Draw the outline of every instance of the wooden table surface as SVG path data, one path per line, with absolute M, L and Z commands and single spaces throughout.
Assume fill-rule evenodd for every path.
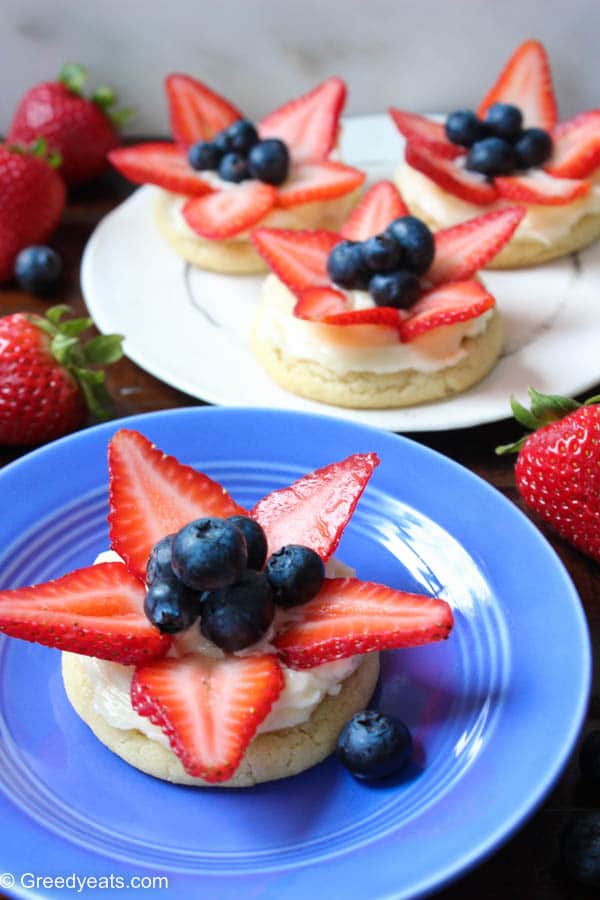
M 436 900 L 450 900 L 527 898 L 531 900 L 562 900 L 597 896 L 596 891 L 574 884 L 561 870 L 557 841 L 564 825 L 575 811 L 600 806 L 600 797 L 594 797 L 578 780 L 575 752 L 557 787 L 541 808 L 503 848 L 473 871 L 450 887 L 435 894 Z M 97 222 L 129 193 L 130 189 L 118 175 L 108 174 L 92 186 L 80 189 L 72 195 L 61 225 L 50 243 L 60 252 L 65 264 L 65 277 L 57 295 L 41 302 L 9 285 L 0 289 L 0 316 L 20 311 L 42 312 L 53 302 L 67 302 L 80 314 L 86 312 L 79 285 L 79 268 L 83 248 Z M 443 433 L 418 433 L 409 436 L 457 461 L 491 484 L 522 509 L 514 484 L 512 458 L 495 456 L 493 447 L 518 437 L 522 429 L 515 423 L 505 422 Z M 119 417 L 156 410 L 198 405 L 199 401 L 172 388 L 146 373 L 129 360 L 124 359 L 108 370 L 107 386 L 114 400 L 114 416 Z M 543 527 L 543 532 L 559 555 L 575 583 L 586 611 L 594 648 L 600 646 L 600 583 L 597 565 Z M 596 658 L 591 701 L 585 732 L 600 727 L 600 674 Z M 22 455 L 25 450 L 0 448 L 0 464 L 5 464 Z M 515 766 L 518 762 L 519 748 L 515 746 Z M 457 810 L 457 827 L 460 827 L 460 810 Z M 35 850 L 32 846 L 30 858 L 35 859 Z M 600 392 L 600 385 L 588 395 Z

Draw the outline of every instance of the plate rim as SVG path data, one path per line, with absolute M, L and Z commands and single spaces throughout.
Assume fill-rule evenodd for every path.
M 559 779 L 580 732 L 587 706 L 591 684 L 592 662 L 590 639 L 584 610 L 573 582 L 559 556 L 541 532 L 521 510 L 497 489 L 469 469 L 435 450 L 407 437 L 393 434 L 364 424 L 311 412 L 247 407 L 209 407 L 191 406 L 139 414 L 114 420 L 84 429 L 43 446 L 5 466 L 0 474 L 0 478 L 25 471 L 32 465 L 42 464 L 47 455 L 60 454 L 65 445 L 75 446 L 100 439 L 122 427 L 133 428 L 164 419 L 193 416 L 226 418 L 285 417 L 323 420 L 329 427 L 371 433 L 374 439 L 390 445 L 406 443 L 412 446 L 413 451 L 458 472 L 479 490 L 484 490 L 495 502 L 499 502 L 522 522 L 533 540 L 552 558 L 557 571 L 570 591 L 569 613 L 573 615 L 581 640 L 579 666 L 580 677 L 584 689 L 579 692 L 571 714 L 570 728 L 563 737 L 552 769 L 545 772 L 534 793 L 515 805 L 511 819 L 498 824 L 494 832 L 477 842 L 477 849 L 469 848 L 460 857 L 447 864 L 445 871 L 430 876 L 418 886 L 417 891 L 397 896 L 421 897 L 459 878 L 499 849 L 535 812 Z M 12 893 L 8 890 L 8 896 L 33 897 L 29 891 Z M 70 847 L 69 841 L 56 835 L 59 845 Z M 298 869 L 312 866 L 309 860 Z

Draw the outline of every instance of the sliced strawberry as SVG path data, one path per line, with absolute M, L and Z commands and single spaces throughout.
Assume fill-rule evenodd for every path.
M 342 237 L 349 240 L 362 241 L 383 231 L 394 219 L 408 214 L 408 210 L 394 184 L 389 181 L 380 181 L 374 185 L 367 191 L 353 211 L 341 230 Z
M 447 139 L 444 126 L 423 116 L 390 107 L 389 112 L 396 126 L 407 141 L 414 141 L 436 153 L 437 155 L 452 159 L 464 153 L 464 148 L 452 143 Z
M 298 544 L 310 547 L 326 561 L 337 548 L 344 528 L 352 515 L 358 501 L 379 461 L 375 453 L 356 453 L 339 462 L 331 464 L 307 474 L 288 487 L 272 492 L 259 501 L 252 510 L 251 516 L 259 522 L 268 537 L 269 555 L 287 544 Z
M 172 748 L 189 774 L 211 783 L 226 781 L 232 777 L 258 727 L 264 720 L 283 689 L 284 679 L 276 658 L 272 655 L 237 657 L 233 656 L 217 659 L 197 654 L 189 654 L 179 658 L 170 658 L 136 668 L 131 687 L 131 699 L 134 709 L 160 727 L 167 736 Z
M 551 130 L 557 122 L 557 108 L 549 62 L 545 49 L 539 41 L 529 40 L 519 46 L 506 64 L 499 77 L 478 108 L 478 116 L 483 117 L 490 106 L 497 102 L 501 102 L 515 105 L 522 111 L 524 119 L 524 127 L 540 127 L 546 130 Z
M 403 342 L 409 342 L 426 332 L 442 326 L 450 325 L 477 317 L 495 305 L 494 299 L 479 282 L 466 280 L 442 285 L 424 294 L 410 310 L 410 316 L 400 324 L 400 337 Z
M 322 320 L 326 316 L 338 313 L 343 313 L 347 307 L 347 303 L 345 295 L 333 288 L 316 286 L 307 288 L 301 291 L 293 312 L 296 317 L 316 321 Z
M 510 176 L 497 176 L 494 180 L 500 197 L 517 202 L 545 205 L 565 205 L 587 194 L 591 187 L 590 183 L 584 180 L 564 179 L 552 177 L 541 171 L 534 172 L 536 173 Z
M 336 77 L 331 77 L 306 94 L 288 103 L 272 112 L 259 123 L 258 129 L 261 138 L 274 137 L 283 140 L 287 145 L 293 159 L 298 161 L 313 160 L 325 160 L 335 145 L 338 136 L 339 120 L 346 98 L 346 87 L 344 82 Z
M 379 650 L 413 647 L 447 638 L 453 624 L 453 613 L 444 600 L 398 591 L 380 584 L 345 577 L 345 579 L 326 579 L 323 586 L 315 598 L 304 605 L 296 607 L 288 622 L 276 636 L 274 643 L 286 665 L 296 669 L 307 669 L 330 661 Z
M 325 285 L 330 280 L 327 271 L 327 259 L 332 248 L 340 242 L 340 235 L 328 231 L 290 230 L 259 228 L 252 232 L 251 239 L 258 252 L 277 276 L 293 291 L 298 291 L 308 287 Z
M 511 207 L 491 212 L 444 230 L 438 231 L 435 235 L 435 255 L 433 263 L 427 274 L 427 279 L 434 284 L 469 279 L 501 250 L 510 239 L 527 211 L 521 207 Z
M 0 591 L 0 631 L 11 636 L 63 650 L 130 665 L 163 657 L 170 645 L 170 638 L 160 633 L 147 619 L 143 610 L 145 591 L 143 584 L 120 563 L 103 563 L 74 571 L 56 580 L 29 587 Z
M 209 140 L 217 133 L 225 129 L 235 121 L 242 118 L 242 114 L 228 101 L 201 82 L 184 74 L 172 73 L 164 80 L 169 107 L 169 113 L 172 133 L 176 141 L 186 150 L 194 143 L 201 140 Z
M 375 306 L 371 308 L 341 312 L 337 314 L 327 315 L 324 320 L 328 324 L 345 326 L 356 325 L 380 325 L 388 327 L 392 327 L 399 330 L 401 323 L 407 314 L 404 312 L 395 308 Z
M 405 158 L 407 163 L 431 179 L 443 189 L 468 202 L 479 205 L 488 205 L 494 202 L 497 196 L 496 190 L 493 184 L 486 181 L 484 176 L 468 171 L 451 160 L 445 158 L 432 151 L 427 147 L 414 142 L 408 142 L 405 151 Z
M 212 187 L 206 182 L 189 166 L 186 156 L 176 144 L 163 142 L 155 142 L 114 149 L 107 156 L 114 167 L 131 181 L 141 184 L 153 184 L 175 193 L 193 196 L 205 194 L 212 191 Z
M 366 176 L 363 172 L 337 162 L 322 161 L 324 162 L 307 162 L 292 167 L 289 178 L 278 190 L 277 199 L 277 205 L 286 208 L 320 200 L 327 200 L 342 196 L 358 188 L 364 181 Z
M 204 197 L 191 199 L 184 206 L 182 210 L 183 217 L 192 229 L 204 238 L 220 240 L 235 236 L 254 225 L 265 217 L 272 208 L 276 199 L 277 189 L 268 184 L 253 180 L 241 183 L 230 188 L 213 193 Z
M 553 154 L 549 163 L 545 166 L 545 170 L 551 175 L 562 178 L 584 178 L 592 174 L 600 165 L 600 108 L 582 113 L 557 125 L 552 133 L 553 143 Z
M 166 455 L 142 435 L 135 431 L 123 429 L 115 434 L 109 443 L 108 456 L 110 480 L 110 503 L 109 522 L 111 547 L 124 558 L 129 569 L 140 579 L 145 580 L 146 563 L 152 547 L 162 538 L 197 518 L 207 516 L 225 517 L 244 513 L 243 508 L 233 501 L 225 489 L 202 473 Z

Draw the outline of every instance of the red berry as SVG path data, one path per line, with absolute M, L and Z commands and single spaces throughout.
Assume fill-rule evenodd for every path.
M 61 177 L 44 158 L 0 144 L 0 282 L 12 278 L 15 259 L 20 251 L 31 244 L 43 244 L 58 225 L 65 203 L 65 187 Z
M 557 118 L 557 109 L 549 63 L 545 49 L 539 41 L 527 40 L 519 46 L 508 61 L 497 80 L 480 105 L 477 111 L 480 118 L 484 117 L 488 108 L 498 102 L 514 105 L 520 109 L 523 115 L 523 128 L 539 127 L 549 131 L 555 126 Z

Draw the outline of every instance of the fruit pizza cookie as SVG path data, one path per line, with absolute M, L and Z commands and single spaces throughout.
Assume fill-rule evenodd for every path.
M 274 380 L 292 392 L 328 404 L 360 408 L 395 408 L 441 399 L 464 390 L 478 381 L 495 365 L 502 347 L 502 324 L 493 297 L 474 276 L 479 268 L 491 260 L 508 241 L 526 212 L 518 207 L 499 209 L 433 235 L 426 224 L 409 214 L 402 198 L 392 183 L 383 180 L 370 189 L 337 234 L 329 231 L 294 231 L 258 228 L 251 238 L 273 272 L 266 280 L 250 343 L 260 363 Z
M 518 202 L 527 212 L 509 244 L 488 265 L 497 269 L 534 265 L 573 252 L 595 241 L 600 235 L 600 188 L 597 184 L 600 171 L 600 110 L 588 111 L 559 123 L 547 53 L 538 41 L 529 40 L 517 49 L 476 111 L 460 110 L 450 113 L 444 125 L 405 111 L 390 109 L 391 116 L 407 141 L 404 160 L 395 177 L 410 210 L 436 229 L 447 228 L 479 214 Z
M 204 269 L 239 274 L 264 271 L 265 265 L 249 240 L 250 231 L 260 224 L 288 228 L 338 228 L 357 198 L 365 174 L 330 157 L 334 155 L 346 93 L 344 81 L 333 77 L 268 115 L 255 125 L 244 117 L 231 103 L 188 75 L 172 74 L 165 79 L 174 143 L 149 143 L 113 150 L 109 157 L 114 166 L 133 182 L 154 184 L 162 188 L 157 204 L 157 221 L 163 235 L 183 258 Z
M 453 624 L 452 610 L 444 601 L 361 580 L 332 556 L 350 517 L 379 460 L 374 453 L 359 453 L 306 475 L 287 488 L 268 494 L 247 512 L 216 481 L 160 451 L 138 432 L 120 429 L 109 444 L 111 550 L 101 553 L 95 564 L 37 586 L 0 591 L 0 630 L 6 634 L 61 649 L 64 684 L 72 706 L 102 742 L 132 765 L 158 778 L 193 785 L 244 786 L 292 775 L 315 764 L 331 753 L 343 728 L 342 760 L 354 760 L 355 774 L 384 774 L 407 746 L 406 734 L 386 716 L 365 710 L 379 675 L 378 650 L 415 646 L 447 638 Z

